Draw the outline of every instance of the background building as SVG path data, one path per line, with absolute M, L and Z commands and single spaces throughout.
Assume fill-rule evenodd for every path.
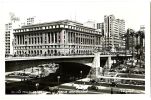
M 118 51 L 124 48 L 125 47 L 124 45 L 125 43 L 122 37 L 125 33 L 125 21 L 120 19 L 116 19 L 114 15 L 108 15 L 110 16 L 105 15 L 104 18 L 104 27 L 105 43 L 105 47 L 108 48 L 106 49 L 110 51 L 110 50 L 114 52 L 114 51 Z
M 26 19 L 26 23 L 28 24 L 25 25 L 31 25 L 36 23 L 36 17 L 30 17 Z
M 96 24 L 96 28 L 102 32 L 103 35 L 104 33 L 104 23 L 102 22 L 103 23 L 98 23 Z
M 14 15 L 16 14 L 10 13 L 10 21 L 6 24 L 5 25 L 5 56 L 8 56 L 13 54 L 13 37 L 14 39 L 13 34 L 13 29 L 20 27 L 19 26 L 19 18 Z
M 85 24 L 84 22 L 84 26 L 85 26 L 96 29 L 96 22 L 94 21 L 89 20 L 89 22 L 88 20 Z
M 21 28 L 17 29 L 14 30 L 14 54 L 17 56 L 23 56 L 28 55 L 28 56 L 55 55 L 75 55 L 75 54 L 79 55 L 83 54 L 84 55 L 93 54 L 94 50 L 98 50 L 102 49 L 102 45 L 103 39 L 102 33 L 93 28 L 87 27 L 80 23 L 68 20 L 61 20 L 63 21 L 58 21 L 47 23 L 36 24 L 32 25 L 22 26 Z

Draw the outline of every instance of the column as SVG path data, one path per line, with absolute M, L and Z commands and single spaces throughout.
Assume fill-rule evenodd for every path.
M 64 35 L 68 34 L 68 33 L 65 33 L 65 30 L 63 30 L 60 32 L 60 42 L 61 44 L 64 44 Z M 68 36 L 65 37 L 67 41 L 66 42 L 68 42 Z M 65 33 L 65 34 L 64 33 Z
M 33 44 L 35 44 L 35 37 L 33 35 Z
M 42 44 L 45 44 L 45 33 L 42 33 L 42 40 L 43 38 Z
M 53 32 L 51 32 L 51 41 L 52 39 L 51 43 L 53 43 L 54 39 L 53 34 Z
M 71 43 L 73 43 L 73 33 L 71 31 Z
M 20 35 L 18 35 L 19 43 L 18 43 L 20 46 Z
M 50 39 L 50 43 L 52 43 L 51 35 L 51 31 L 49 34 L 50 34 L 49 41 Z
M 68 43 L 70 43 L 70 32 L 68 31 L 67 35 L 68 33 Z
M 107 70 L 108 69 L 110 69 L 112 64 L 111 57 L 112 56 L 108 56 L 106 63 Z
M 20 44 L 22 44 L 22 39 L 20 34 Z
M 47 43 L 46 41 L 47 45 L 49 42 L 49 38 L 48 40 L 49 36 L 48 38 L 48 33 L 46 33 L 46 39 Z
M 92 67 L 96 69 L 96 77 L 100 74 L 98 73 L 102 73 L 99 71 L 100 65 L 100 52 L 96 52 L 98 53 L 95 53 L 94 59 Z
M 76 44 L 76 33 L 74 31 L 74 44 Z
M 24 36 L 26 37 L 27 45 L 29 44 L 29 35 L 27 34 Z
M 56 32 L 56 43 L 58 43 L 58 32 Z
M 53 37 L 54 41 L 53 39 L 54 42 L 52 43 L 55 43 L 55 32 L 53 32 Z
M 59 37 L 60 35 L 59 31 L 57 34 L 57 43 L 59 43 L 60 39 Z
M 41 34 L 39 34 L 39 44 L 41 44 Z
M 24 44 L 24 35 L 22 35 L 22 44 Z
M 18 45 L 18 35 L 16 35 L 16 45 Z
M 25 35 L 23 35 L 23 44 L 25 44 Z

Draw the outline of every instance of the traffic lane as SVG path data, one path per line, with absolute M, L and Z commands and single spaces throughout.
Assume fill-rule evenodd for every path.
M 143 90 L 145 90 L 145 86 L 139 86 L 127 84 L 117 84 L 117 87 L 121 88 L 130 89 Z M 81 84 L 90 85 L 101 86 L 110 87 L 112 85 L 109 83 L 96 83 L 86 82 L 76 81 L 73 83 L 77 84 Z

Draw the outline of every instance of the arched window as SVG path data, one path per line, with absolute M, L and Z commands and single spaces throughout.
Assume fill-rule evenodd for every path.
M 42 54 L 42 50 L 40 50 L 40 54 Z
M 37 50 L 37 55 L 39 55 L 39 50 Z
M 51 50 L 51 54 L 53 54 L 53 50 Z
M 48 54 L 50 54 L 50 50 L 48 50 Z
M 31 55 L 33 55 L 33 51 L 31 49 Z
M 30 50 L 28 52 L 30 55 Z
M 36 50 L 34 50 L 34 54 L 36 55 Z

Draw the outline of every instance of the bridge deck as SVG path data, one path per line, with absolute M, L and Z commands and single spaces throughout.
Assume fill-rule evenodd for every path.
M 9 57 L 5 58 L 5 61 L 13 61 L 26 60 L 34 60 L 47 59 L 57 59 L 68 58 L 72 58 L 70 59 L 75 58 L 91 58 L 95 56 L 93 55 L 75 55 L 71 56 L 36 56 L 32 57 L 34 56 L 30 57 Z M 116 57 L 117 55 L 100 55 L 100 57 Z M 120 56 L 124 56 L 126 55 L 118 55 Z M 132 55 L 128 55 L 126 56 L 131 56 Z

